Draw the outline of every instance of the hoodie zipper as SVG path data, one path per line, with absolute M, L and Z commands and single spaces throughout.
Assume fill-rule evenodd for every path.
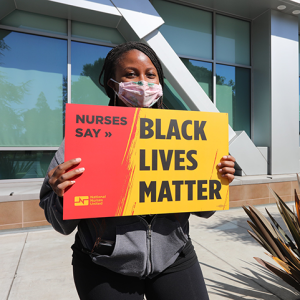
M 147 236 L 148 254 L 149 266 L 149 270 L 147 275 L 151 274 L 152 270 L 151 252 L 151 242 L 152 232 L 151 234 L 152 228 L 152 224 L 155 218 L 156 218 L 156 214 L 152 219 L 150 223 L 148 223 L 145 219 L 140 216 L 138 216 L 147 227 Z

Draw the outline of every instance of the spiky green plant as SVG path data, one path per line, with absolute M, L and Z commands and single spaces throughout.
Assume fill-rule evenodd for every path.
M 272 225 L 256 208 L 251 206 L 247 207 L 243 206 L 243 208 L 251 220 L 252 221 L 247 221 L 253 231 L 248 230 L 249 234 L 270 253 L 266 253 L 282 268 L 279 268 L 259 258 L 254 257 L 260 264 L 279 277 L 300 292 L 300 212 L 300 205 L 298 196 L 295 189 L 295 213 L 287 206 L 283 200 L 279 197 L 277 193 L 270 189 L 271 192 L 275 198 L 278 209 L 285 224 L 293 238 L 293 240 L 287 235 L 268 211 L 266 208 L 266 211 L 273 223 Z M 300 179 L 298 173 L 297 175 L 298 183 L 300 188 Z

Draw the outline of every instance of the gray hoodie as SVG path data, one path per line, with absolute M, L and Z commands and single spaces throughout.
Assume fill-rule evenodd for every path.
M 160 273 L 174 262 L 188 241 L 189 227 L 188 219 L 191 213 L 166 214 L 156 215 L 152 218 L 150 225 L 144 218 L 137 216 L 128 216 L 91 219 L 63 220 L 63 199 L 57 196 L 52 189 L 48 182 L 50 177 L 46 176 L 43 183 L 40 193 L 40 205 L 44 210 L 46 218 L 56 231 L 66 235 L 71 233 L 77 226 L 79 238 L 85 249 L 91 252 L 97 239 L 107 240 L 115 242 L 113 251 L 111 255 L 102 255 L 94 253 L 90 255 L 93 262 L 121 274 L 143 278 L 147 276 L 151 278 Z M 64 141 L 56 153 L 50 164 L 48 172 L 58 165 L 64 162 Z M 208 218 L 215 212 L 201 212 L 196 214 L 201 217 Z

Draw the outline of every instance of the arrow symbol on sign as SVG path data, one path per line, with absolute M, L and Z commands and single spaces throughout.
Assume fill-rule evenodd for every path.
M 112 134 L 109 132 L 105 132 L 105 137 L 111 137 Z

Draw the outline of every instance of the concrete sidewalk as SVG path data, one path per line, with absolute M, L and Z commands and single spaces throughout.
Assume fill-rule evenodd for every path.
M 218 212 L 208 220 L 192 216 L 190 220 L 190 229 L 191 235 L 205 279 L 211 300 L 228 299 L 275 299 L 292 300 L 300 298 L 293 289 L 259 265 L 252 257 L 256 256 L 272 262 L 264 253 L 264 249 L 247 233 L 248 225 L 246 221 L 248 217 L 241 208 Z M 33 299 L 52 300 L 63 300 L 78 299 L 72 277 L 71 257 L 72 253 L 70 248 L 74 240 L 74 234 L 64 236 L 56 232 L 50 227 L 45 227 L 18 231 L 0 231 L 0 299 L 7 300 Z M 258 207 L 261 212 L 266 207 L 285 229 L 275 204 Z

